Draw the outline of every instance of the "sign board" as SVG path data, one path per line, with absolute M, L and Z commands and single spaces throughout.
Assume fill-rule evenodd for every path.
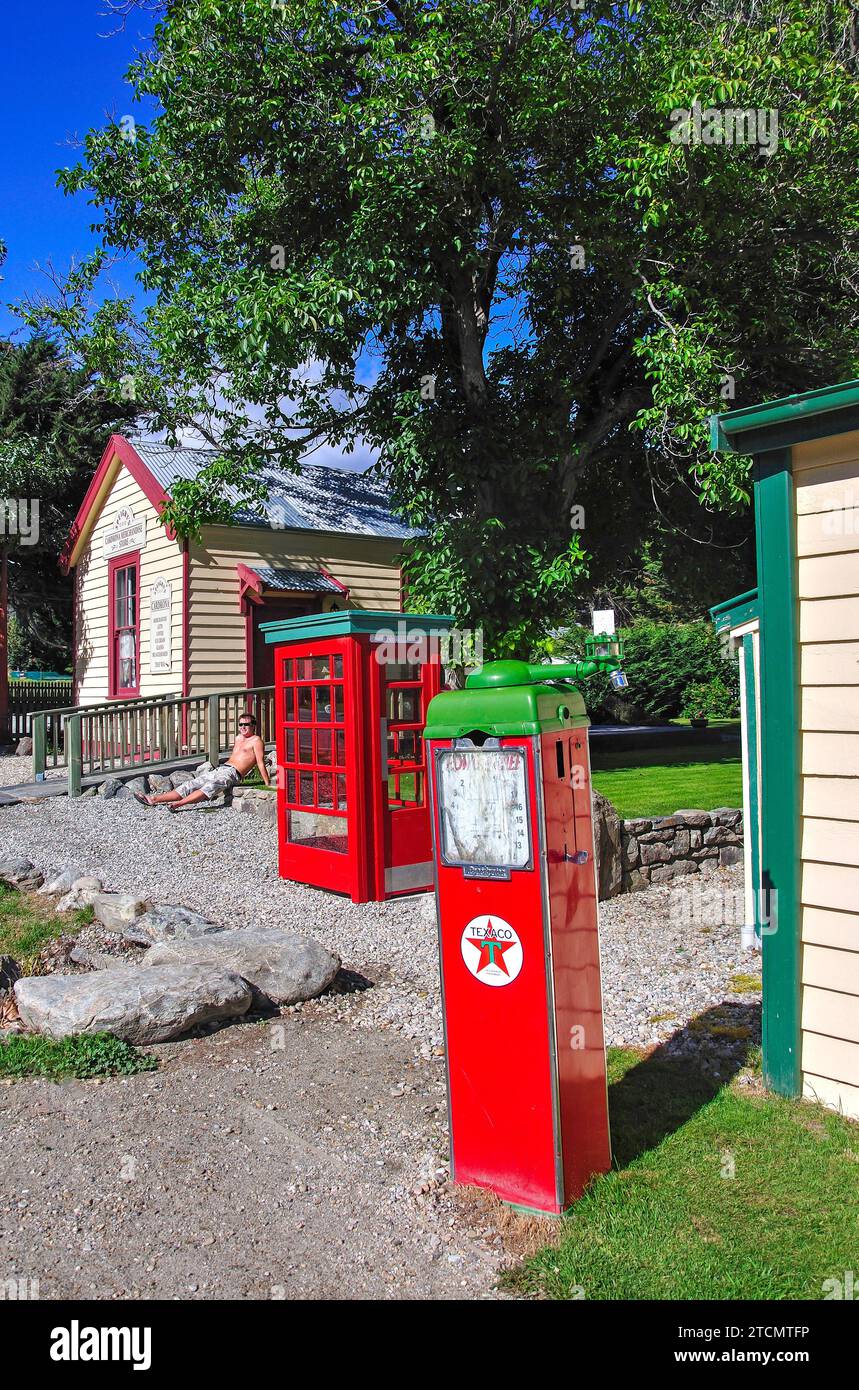
M 165 577 L 157 576 L 150 587 L 150 619 L 149 626 L 150 660 L 149 669 L 151 674 L 160 673 L 169 673 L 172 669 L 172 585 Z
M 615 612 L 612 608 L 611 610 L 594 610 L 592 615 L 593 621 L 593 631 L 595 635 L 614 635 L 616 630 L 615 625 Z
M 521 748 L 445 748 L 436 752 L 441 857 L 443 864 L 488 869 L 521 869 L 529 867 L 531 859 L 525 750 Z
M 144 549 L 146 542 L 146 516 L 136 518 L 129 508 L 123 507 L 117 513 L 112 526 L 103 533 L 103 551 L 105 559 L 127 552 Z

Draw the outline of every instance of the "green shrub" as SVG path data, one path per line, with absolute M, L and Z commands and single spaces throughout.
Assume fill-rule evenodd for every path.
M 59 1041 L 43 1037 L 13 1035 L 0 1044 L 0 1075 L 12 1077 L 39 1076 L 54 1079 L 73 1077 L 80 1079 L 116 1075 L 129 1075 L 157 1069 L 157 1060 L 109 1034 L 75 1035 Z
M 716 679 L 728 694 L 728 704 L 735 708 L 739 699 L 739 679 L 737 661 L 725 657 L 719 637 L 708 622 L 668 623 L 642 620 L 620 631 L 625 647 L 623 666 L 629 681 L 629 691 L 620 694 L 614 690 L 607 675 L 599 674 L 579 684 L 590 716 L 595 722 L 658 722 L 680 717 L 688 687 L 696 684 L 708 685 Z M 553 655 L 561 657 L 584 657 L 584 639 L 589 631 L 583 627 L 573 627 L 555 641 Z
M 717 676 L 706 682 L 693 682 L 685 689 L 681 711 L 682 717 L 690 719 L 700 717 L 711 719 L 728 719 L 736 717 L 738 713 L 738 699 L 729 689 L 721 677 Z

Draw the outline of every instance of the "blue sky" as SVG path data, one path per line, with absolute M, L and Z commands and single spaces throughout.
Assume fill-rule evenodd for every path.
M 104 14 L 104 0 L 4 0 L 0 24 L 0 119 L 4 137 L 0 151 L 0 237 L 7 243 L 9 252 L 0 286 L 0 333 L 11 333 L 17 324 L 7 305 L 25 294 L 45 293 L 46 282 L 34 265 L 51 261 L 60 273 L 66 271 L 73 257 L 81 258 L 95 243 L 89 228 L 96 215 L 84 196 L 66 197 L 55 185 L 57 168 L 78 162 L 79 154 L 66 143 L 93 127 L 103 125 L 109 114 L 141 113 L 141 107 L 131 103 L 131 89 L 122 79 L 138 47 L 145 46 L 152 16 L 137 15 L 127 22 L 126 32 L 109 36 L 119 23 Z M 131 273 L 121 270 L 113 276 L 123 289 L 131 285 Z
M 134 101 L 124 75 L 139 49 L 147 47 L 153 16 L 137 12 L 121 31 L 119 21 L 106 14 L 105 0 L 4 0 L 0 20 L 0 128 L 7 134 L 0 148 L 0 238 L 7 243 L 8 257 L 0 275 L 0 335 L 27 334 L 8 306 L 23 297 L 50 293 L 50 284 L 38 267 L 51 263 L 62 277 L 74 259 L 81 260 L 98 241 L 89 229 L 99 216 L 83 194 L 68 198 L 56 185 L 56 170 L 79 162 L 82 154 L 68 144 L 111 118 L 129 114 L 145 121 L 147 108 Z M 308 461 L 362 470 L 373 460 L 372 452 L 362 444 L 349 456 L 336 446 L 322 445 Z M 131 262 L 112 268 L 111 282 L 123 292 L 134 292 L 134 266 Z M 370 363 L 362 375 L 372 375 Z

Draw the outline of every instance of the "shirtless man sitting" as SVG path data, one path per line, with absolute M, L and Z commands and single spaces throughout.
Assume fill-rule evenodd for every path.
M 256 730 L 256 720 L 251 714 L 240 716 L 238 727 L 239 731 L 228 761 L 211 771 L 200 772 L 171 791 L 149 796 L 135 794 L 138 801 L 147 806 L 167 804 L 171 813 L 205 800 L 213 800 L 218 794 L 230 790 L 256 765 L 266 786 L 270 786 L 270 777 L 266 766 L 264 745 Z

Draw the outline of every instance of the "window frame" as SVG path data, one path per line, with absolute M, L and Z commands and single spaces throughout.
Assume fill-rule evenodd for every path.
M 108 565 L 108 600 L 109 686 L 109 699 L 125 700 L 139 696 L 141 681 L 140 649 L 141 645 L 141 616 L 140 551 L 134 551 L 110 558 Z M 132 687 L 118 687 L 117 637 L 118 631 L 116 605 L 116 571 L 133 567 L 135 572 L 136 621 L 135 626 L 135 662 L 136 684 Z

